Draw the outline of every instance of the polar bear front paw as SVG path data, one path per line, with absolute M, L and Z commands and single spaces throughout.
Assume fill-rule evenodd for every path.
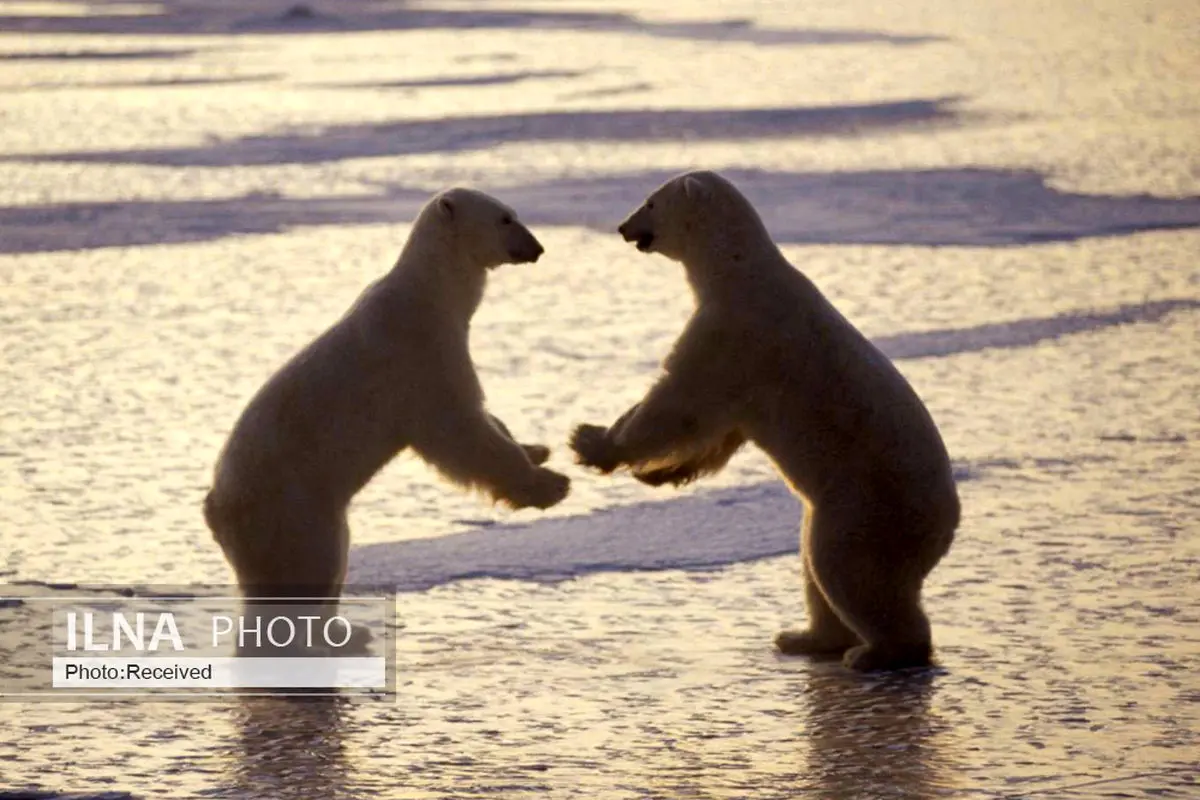
M 543 510 L 551 507 L 562 501 L 569 493 L 570 479 L 566 476 L 548 469 L 537 467 L 534 471 L 532 480 L 516 495 L 505 499 L 513 509 L 532 507 Z
M 619 466 L 620 460 L 609 436 L 608 429 L 598 425 L 582 424 L 575 429 L 570 441 L 570 447 L 576 454 L 578 464 L 594 468 L 605 474 L 610 473 Z
M 544 464 L 549 459 L 551 451 L 547 446 L 541 445 L 522 444 L 521 446 L 527 457 L 532 464 L 536 466 Z

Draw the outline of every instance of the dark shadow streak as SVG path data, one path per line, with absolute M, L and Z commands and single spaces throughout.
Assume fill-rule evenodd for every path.
M 590 90 L 583 90 L 559 95 L 560 100 L 592 99 L 617 96 L 653 90 L 654 85 L 647 82 L 635 82 L 622 85 L 607 87 L 601 87 Z
M 542 112 L 472 116 L 333 126 L 314 134 L 282 134 L 251 136 L 194 147 L 3 156 L 1 160 L 223 167 L 313 163 L 411 154 L 481 150 L 509 143 L 563 141 L 660 141 L 778 139 L 800 136 L 843 135 L 870 130 L 954 122 L 958 117 L 951 107 L 956 98 L 950 97 L 857 105 L 742 109 L 693 109 Z
M 0 208 L 0 254 L 55 251 L 218 240 L 233 235 L 276 233 L 292 228 L 314 225 L 347 225 L 410 221 L 428 198 L 429 192 L 399 190 L 389 195 L 366 198 L 325 198 L 291 199 L 269 194 L 251 194 L 228 200 L 102 202 Z
M 1038 173 L 971 169 L 842 173 L 770 173 L 733 170 L 726 172 L 762 211 L 773 237 L 781 244 L 893 244 L 939 246 L 1013 246 L 1164 229 L 1200 227 L 1200 197 L 1167 198 L 1073 194 L 1050 187 Z M 274 233 L 301 226 L 408 223 L 427 200 L 429 191 L 388 186 L 386 193 L 344 197 L 286 198 L 265 193 L 217 200 L 106 202 L 0 208 L 0 254 L 55 251 L 215 240 L 234 235 Z M 670 173 L 657 172 L 484 188 L 518 209 L 524 219 L 534 225 L 585 226 L 608 232 Z
M 39 51 L 20 53 L 0 53 L 0 61 L 104 61 L 172 59 L 190 57 L 199 51 L 193 49 L 143 49 L 135 50 L 94 51 L 90 50 L 70 51 Z
M 918 359 L 944 357 L 962 353 L 996 349 L 1019 349 L 1067 336 L 1122 325 L 1156 322 L 1177 311 L 1192 311 L 1200 309 L 1200 299 L 1177 298 L 1134 304 L 1127 304 L 1108 311 L 1070 312 L 1044 318 L 1022 319 L 1001 323 L 983 324 L 975 327 L 900 334 L 874 339 L 875 344 L 892 359 Z
M 663 38 L 754 44 L 762 46 L 872 44 L 915 45 L 945 40 L 938 36 L 894 34 L 871 30 L 760 28 L 747 18 L 692 22 L 656 22 L 625 13 L 496 9 L 400 8 L 362 0 L 339 0 L 319 10 L 308 4 L 276 5 L 268 15 L 247 15 L 247 3 L 211 0 L 201 3 L 168 0 L 160 5 L 161 13 L 131 16 L 107 15 L 0 16 L 0 31 L 51 34 L 193 35 L 267 34 L 296 35 L 338 32 L 444 30 L 558 30 L 641 35 Z M 336 8 L 337 13 L 326 13 L 327 8 Z
M 530 80 L 564 78 L 574 78 L 586 74 L 585 70 L 530 70 L 524 71 L 483 75 L 448 76 L 420 79 L 370 82 L 309 84 L 321 88 L 338 88 L 405 89 L 463 87 L 514 84 Z
M 14 93 L 71 90 L 110 90 L 116 88 L 187 88 L 197 86 L 229 85 L 272 82 L 278 80 L 281 76 L 277 74 L 264 74 L 247 76 L 222 78 L 171 78 L 90 83 L 37 83 L 21 86 L 0 86 L 0 92 Z

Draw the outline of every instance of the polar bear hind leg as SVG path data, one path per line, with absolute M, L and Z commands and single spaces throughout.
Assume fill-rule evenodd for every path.
M 222 520 L 217 537 L 237 576 L 238 586 L 244 600 L 242 614 L 247 617 L 274 618 L 286 607 L 286 615 L 298 618 L 311 615 L 325 619 L 336 614 L 345 577 L 350 533 L 345 512 L 318 508 L 314 504 L 295 499 L 291 502 L 263 505 L 256 509 L 241 509 Z M 372 638 L 370 631 L 362 626 L 353 626 L 350 642 L 339 653 L 363 652 Z M 244 654 L 272 649 L 261 638 L 237 649 Z
M 783 653 L 789 655 L 804 655 L 821 659 L 841 659 L 849 649 L 861 643 L 859 637 L 844 623 L 831 606 L 813 576 L 806 557 L 803 562 L 806 608 L 809 620 L 809 628 L 802 630 L 789 629 L 780 632 L 776 638 L 776 647 Z
M 817 510 L 812 516 L 811 528 L 803 543 L 811 628 L 802 634 L 781 635 L 780 650 L 790 646 L 792 653 L 807 644 L 810 655 L 820 655 L 822 645 L 829 647 L 823 652 L 830 654 L 844 646 L 844 665 L 861 672 L 929 666 L 932 654 L 930 625 L 920 603 L 921 585 L 928 571 L 924 564 L 902 563 L 884 549 L 862 546 L 862 542 L 890 538 L 887 531 L 872 530 L 880 521 L 871 514 L 839 513 Z M 852 632 L 861 643 L 852 642 L 846 634 Z M 841 621 L 840 629 L 828 612 Z M 824 600 L 813 603 L 818 594 Z

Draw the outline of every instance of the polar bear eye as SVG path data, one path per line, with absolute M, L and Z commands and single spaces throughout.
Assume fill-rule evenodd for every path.
M 505 214 L 501 219 L 501 225 L 511 225 L 513 222 L 513 217 L 509 214 Z

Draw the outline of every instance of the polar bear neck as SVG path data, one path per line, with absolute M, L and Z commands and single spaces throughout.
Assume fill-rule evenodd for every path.
M 758 215 L 751 213 L 722 221 L 718 227 L 705 227 L 691 235 L 688 250 L 681 260 L 690 286 L 699 303 L 719 301 L 741 294 L 748 287 L 759 284 L 770 275 L 784 270 L 795 271 L 773 241 Z
M 457 239 L 434 220 L 418 218 L 414 227 L 392 270 L 392 280 L 407 283 L 425 302 L 441 311 L 446 317 L 464 324 L 469 323 L 482 300 L 487 281 L 487 270 L 472 261 L 463 251 Z

